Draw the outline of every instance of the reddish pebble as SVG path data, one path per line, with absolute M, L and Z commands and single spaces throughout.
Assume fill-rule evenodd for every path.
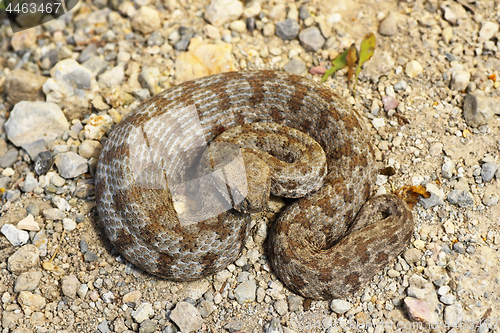
M 317 66 L 310 69 L 310 74 L 315 75 L 324 75 L 327 70 L 324 66 Z
M 434 323 L 437 319 L 434 314 L 430 309 L 428 303 L 424 301 L 410 297 L 406 297 L 404 300 L 405 306 L 410 320 L 415 321 L 426 323 Z
M 391 110 L 396 109 L 399 103 L 394 97 L 390 96 L 386 96 L 382 98 L 382 101 L 384 106 L 384 110 L 387 111 Z

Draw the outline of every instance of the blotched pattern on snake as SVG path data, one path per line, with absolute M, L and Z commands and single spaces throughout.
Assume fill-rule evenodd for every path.
M 227 186 L 227 196 L 221 195 L 221 179 L 229 184 L 232 178 L 225 174 L 210 178 L 210 173 L 200 178 L 193 169 L 207 149 L 207 145 L 227 129 L 258 122 L 283 125 L 307 134 L 323 148 L 326 158 L 326 175 L 307 196 L 295 200 L 281 212 L 276 224 L 270 226 L 267 251 L 274 272 L 287 287 L 306 298 L 325 299 L 342 297 L 354 293 L 405 249 L 413 233 L 413 221 L 411 212 L 403 200 L 393 195 L 383 195 L 369 199 L 376 174 L 373 144 L 360 115 L 328 87 L 300 76 L 274 71 L 243 71 L 214 75 L 183 83 L 165 91 L 144 102 L 121 121 L 110 135 L 101 154 L 96 175 L 96 196 L 98 212 L 106 233 L 114 246 L 127 260 L 153 274 L 177 281 L 195 280 L 223 269 L 238 257 L 250 232 L 250 215 L 227 207 L 238 203 L 236 191 Z M 215 182 L 211 196 L 220 200 L 220 204 L 189 214 L 181 214 L 175 199 L 189 197 L 191 189 L 206 183 Z M 221 166 L 234 169 L 231 164 L 246 159 L 236 149 L 233 159 L 221 161 Z

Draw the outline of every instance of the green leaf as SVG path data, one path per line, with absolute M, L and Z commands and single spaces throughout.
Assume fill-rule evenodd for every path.
M 326 81 L 329 76 L 333 76 L 334 73 L 339 70 L 343 68 L 347 65 L 347 62 L 346 57 L 349 50 L 350 49 L 346 49 L 345 51 L 335 58 L 332 62 L 332 67 L 326 71 L 321 81 L 322 83 Z
M 361 70 L 363 63 L 369 60 L 373 56 L 376 44 L 376 39 L 374 34 L 371 32 L 366 34 L 363 39 L 360 46 L 359 61 L 356 70 L 355 75 L 355 79 L 353 87 L 354 95 L 355 93 L 355 89 L 359 74 Z

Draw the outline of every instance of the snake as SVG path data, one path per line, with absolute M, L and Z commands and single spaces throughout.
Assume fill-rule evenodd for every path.
M 252 206 L 265 206 L 266 202 L 245 203 L 245 198 L 253 196 L 248 188 L 256 184 L 264 186 L 262 192 L 274 194 L 279 186 L 288 191 L 286 205 L 270 228 L 264 246 L 273 274 L 295 294 L 312 299 L 327 300 L 354 295 L 379 272 L 391 263 L 409 245 L 414 227 L 412 213 L 406 202 L 395 194 L 372 195 L 377 171 L 374 143 L 362 116 L 330 87 L 302 76 L 271 70 L 248 70 L 211 75 L 176 85 L 144 101 L 116 124 L 105 141 L 95 174 L 97 211 L 105 233 L 118 252 L 130 262 L 151 274 L 173 281 L 191 281 L 212 275 L 224 269 L 241 255 L 246 240 L 251 236 Z M 283 176 L 263 177 L 258 167 L 251 169 L 249 155 L 267 155 L 269 168 L 281 171 Z M 299 158 L 311 149 L 311 143 L 303 140 L 307 135 L 325 152 L 322 158 L 314 152 L 306 161 Z M 214 158 L 210 152 L 218 145 L 234 147 L 224 157 Z M 253 140 L 252 147 L 235 147 L 238 133 Z M 313 181 L 302 189 L 297 186 L 305 182 L 306 174 L 314 169 Z M 228 142 L 216 142 L 225 132 L 230 133 Z M 279 177 L 290 179 L 280 185 Z M 289 171 L 278 163 L 291 166 Z M 257 127 L 255 134 L 247 135 Z

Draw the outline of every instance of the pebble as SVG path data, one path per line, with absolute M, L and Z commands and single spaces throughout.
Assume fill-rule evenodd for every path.
M 107 320 L 103 320 L 102 322 L 97 325 L 97 329 L 102 333 L 107 333 L 111 332 L 110 327 L 109 329 L 109 324 Z
M 98 115 L 92 114 L 89 119 L 88 123 L 84 128 L 84 133 L 85 139 L 92 140 L 98 140 L 102 138 L 102 137 L 113 123 L 113 119 L 108 115 Z
M 87 45 L 81 52 L 78 59 L 78 62 L 83 63 L 90 59 L 91 57 L 99 55 L 97 53 L 97 48 L 95 43 L 91 43 Z
M 52 141 L 69 129 L 69 124 L 64 114 L 58 105 L 54 103 L 43 102 L 39 101 L 33 102 L 23 101 L 16 104 L 5 124 L 5 131 L 9 140 L 16 146 L 21 147 L 32 144 L 38 140 L 42 140 L 48 143 Z
M 482 201 L 484 205 L 489 207 L 493 206 L 497 204 L 499 200 L 499 198 L 491 195 L 485 195 Z
M 183 34 L 178 42 L 176 42 L 174 46 L 177 51 L 187 51 L 191 41 L 192 36 L 193 38 L 193 33 L 191 32 L 187 32 Z M 227 43 L 230 43 L 230 40 L 228 40 Z
M 243 322 L 234 320 L 229 322 L 225 325 L 224 324 L 224 329 L 232 333 L 235 332 L 240 331 L 240 330 L 243 326 Z
M 156 332 L 156 328 L 157 324 L 155 321 L 147 319 L 148 320 L 144 320 L 140 325 L 139 329 L 139 333 L 152 333 Z
M 279 318 L 273 318 L 269 324 L 268 329 L 267 327 L 266 333 L 282 333 L 284 332 Z
M 94 56 L 82 63 L 82 66 L 90 71 L 93 77 L 95 77 L 103 73 L 109 65 L 109 63 L 105 60 L 98 56 Z
M 247 25 L 245 21 L 241 20 L 237 20 L 230 23 L 229 28 L 230 30 L 235 31 L 239 33 L 243 33 L 246 32 L 247 28 Z
M 379 129 L 385 126 L 385 119 L 383 118 L 374 118 L 372 121 L 372 123 L 375 129 Z
M 98 158 L 102 149 L 102 145 L 99 141 L 93 140 L 85 140 L 80 144 L 78 152 L 80 156 L 84 157 L 86 159 L 90 159 L 91 157 Z
M 321 76 L 325 74 L 327 70 L 326 67 L 322 66 L 317 66 L 310 69 L 309 73 L 313 75 L 321 75 Z
M 487 41 L 491 39 L 498 32 L 499 28 L 499 24 L 495 22 L 487 21 L 483 22 L 482 22 L 480 31 L 479 32 L 479 36 L 485 41 Z
M 411 297 L 406 297 L 404 300 L 405 307 L 407 311 L 409 317 L 411 321 L 415 321 L 427 323 L 427 324 L 436 322 L 436 316 L 432 312 L 427 302 L 423 300 L 418 299 Z
M 132 28 L 137 31 L 141 32 L 143 34 L 147 34 L 161 28 L 161 21 L 159 12 L 155 9 L 147 6 L 141 6 L 137 11 L 133 17 L 131 24 Z
M 443 200 L 435 194 L 433 193 L 430 194 L 432 195 L 428 198 L 420 197 L 420 202 L 424 208 L 424 209 L 428 209 L 439 205 L 443 205 Z
M 103 73 L 98 76 L 98 82 L 102 83 L 109 87 L 113 87 L 121 85 L 125 78 L 125 74 L 124 69 L 122 66 L 117 66 Z
M 301 5 L 299 8 L 299 18 L 302 20 L 304 20 L 311 16 L 307 5 Z
M 13 202 L 19 199 L 21 193 L 19 190 L 15 189 L 12 189 L 5 192 L 3 197 L 6 201 L 11 202 Z
M 3 189 L 7 188 L 10 182 L 11 182 L 11 178 L 9 177 L 4 177 L 0 178 L 0 188 L 4 188 Z
M 29 214 L 26 217 L 19 221 L 16 227 L 17 229 L 31 231 L 39 231 L 40 229 L 38 222 L 35 221 L 33 215 Z
M 64 218 L 63 221 L 63 228 L 68 231 L 74 231 L 72 230 L 76 229 L 76 222 L 72 219 L 68 218 Z
M 73 152 L 68 152 L 66 153 L 61 153 L 56 156 L 55 163 L 58 169 L 60 175 L 64 178 L 68 179 L 77 177 L 87 172 L 88 172 L 88 165 L 87 160 L 83 157 Z
M 4 168 L 8 168 L 12 166 L 17 160 L 18 154 L 18 150 L 15 148 L 10 148 L 5 154 L 0 157 L 0 167 Z
M 20 273 L 16 280 L 14 286 L 14 292 L 27 291 L 33 291 L 37 288 L 38 288 L 40 281 L 42 277 L 42 272 L 39 270 L 33 270 L 31 271 Z
M 386 111 L 395 110 L 397 107 L 399 103 L 393 96 L 384 96 L 382 99 L 383 104 L 384 106 L 384 110 Z
M 292 40 L 296 38 L 299 33 L 300 27 L 297 21 L 296 21 L 292 19 L 286 19 L 286 20 L 276 23 L 275 28 L 275 32 L 277 36 L 283 40 Z
M 465 247 L 463 243 L 461 242 L 457 242 L 453 244 L 453 250 L 457 252 L 458 253 L 462 254 L 465 253 Z
M 380 35 L 385 36 L 391 36 L 395 35 L 398 31 L 398 24 L 401 18 L 401 14 L 397 12 L 392 11 L 388 13 L 388 15 L 380 23 L 378 31 Z
M 464 19 L 467 18 L 467 13 L 466 13 L 464 8 L 459 3 L 451 2 L 444 2 L 441 6 L 441 8 L 444 12 L 444 16 L 445 20 L 454 25 L 456 25 L 459 21 Z
M 453 171 L 455 170 L 455 166 L 454 162 L 450 159 L 449 158 L 445 158 L 445 160 L 442 166 L 441 171 L 441 175 L 446 179 L 451 179 L 453 175 Z
M 448 194 L 447 199 L 450 203 L 463 207 L 472 206 L 474 203 L 472 195 L 469 191 L 463 190 L 465 191 L 453 190 Z
M 39 311 L 43 309 L 46 305 L 46 301 L 44 297 L 40 295 L 34 294 L 28 291 L 20 291 L 17 300 L 20 305 L 25 313 L 26 314 L 30 314 L 35 311 Z
M 403 257 L 408 264 L 421 262 L 420 261 L 421 255 L 422 255 L 421 251 L 415 248 L 412 248 L 407 250 L 403 253 Z
M 66 216 L 64 212 L 57 208 L 50 208 L 48 209 L 44 209 L 42 212 L 44 218 L 50 220 L 61 220 Z
M 131 303 L 136 303 L 141 299 L 142 295 L 141 291 L 137 290 L 135 290 L 128 293 L 123 296 L 122 301 L 124 304 Z
M 45 101 L 45 95 L 43 92 L 42 87 L 47 79 L 46 77 L 35 74 L 22 69 L 15 69 L 7 75 L 5 82 L 5 91 L 8 102 L 14 105 L 21 101 Z
M 463 108 L 464 118 L 467 124 L 472 127 L 476 127 L 488 124 L 493 117 L 494 114 L 500 114 L 500 110 L 497 109 L 499 101 L 497 98 L 489 97 L 485 97 L 482 92 L 476 91 L 476 92 L 467 94 L 465 98 Z
M 460 91 L 464 91 L 467 87 L 469 83 L 471 77 L 470 72 L 464 69 L 458 69 L 460 70 L 455 70 L 451 76 L 451 81 L 450 88 L 453 90 Z
M 423 73 L 423 68 L 421 64 L 416 60 L 412 60 L 406 64 L 406 68 L 405 71 L 408 77 L 413 78 L 417 77 L 418 76 Z
M 48 151 L 44 151 L 46 152 L 41 152 L 38 156 L 35 161 L 35 172 L 39 175 L 44 175 L 49 171 L 53 164 L 55 160 L 55 157 L 52 152 Z
M 170 314 L 170 318 L 179 328 L 183 332 L 194 332 L 201 328 L 203 323 L 203 320 L 199 312 L 192 304 L 185 302 L 178 302 L 175 307 Z
M 136 310 L 131 312 L 131 315 L 137 323 L 140 323 L 147 319 L 151 318 L 154 314 L 154 310 L 151 304 L 149 303 L 141 303 Z
M 42 257 L 47 255 L 47 249 L 48 239 L 46 235 L 44 230 L 43 229 L 36 233 L 36 234 L 34 238 L 33 239 L 33 243 L 39 250 L 40 256 L 42 256 Z
M 66 181 L 65 179 L 60 176 L 56 173 L 52 173 L 51 177 L 50 178 L 50 183 L 54 185 L 54 186 L 61 187 L 65 185 Z
M 352 305 L 351 303 L 344 300 L 338 299 L 334 299 L 336 300 L 332 300 L 330 304 L 330 307 L 332 311 L 338 314 L 343 314 L 349 310 L 351 309 Z
M 290 312 L 294 312 L 303 310 L 303 308 L 302 304 L 303 298 L 299 296 L 295 295 L 290 295 L 287 297 L 288 303 L 288 307 Z
M 8 258 L 7 265 L 7 269 L 12 273 L 17 275 L 21 273 L 26 272 L 33 268 L 38 268 L 40 265 L 40 260 L 39 258 L 40 252 L 37 247 L 31 244 L 27 244 L 18 249 L 17 251 Z
M 243 16 L 246 18 L 254 18 L 262 12 L 261 2 L 257 0 L 252 0 L 248 2 L 247 2 L 243 12 Z
M 211 0 L 211 1 L 205 12 L 204 18 L 211 24 L 216 27 L 219 27 L 225 24 L 238 19 L 243 13 L 243 5 L 240 1 L 236 0 Z
M 402 91 L 405 92 L 408 86 L 407 82 L 403 80 L 399 80 L 394 86 L 394 90 L 397 92 Z
M 56 196 L 54 196 L 51 201 L 53 205 L 62 211 L 69 211 L 71 208 L 70 204 L 63 198 Z
M 76 297 L 78 289 L 81 285 L 78 279 L 75 275 L 67 275 L 69 276 L 64 276 L 61 280 L 61 290 L 63 294 L 64 295 L 72 299 Z
M 27 50 L 31 49 L 36 43 L 37 38 L 37 34 L 36 29 L 28 29 L 17 33 L 13 34 L 11 41 L 11 45 L 14 50 L 14 51 L 18 51 Z
M 277 300 L 274 304 L 274 308 L 277 313 L 281 316 L 285 315 L 288 311 L 288 305 L 285 299 L 282 300 Z
M 235 297 L 239 304 L 242 304 L 246 302 L 250 302 L 255 301 L 257 285 L 255 280 L 249 280 L 242 283 L 236 287 L 234 291 Z
M 80 284 L 77 290 L 77 294 L 79 297 L 83 299 L 86 295 L 89 289 L 88 285 L 86 284 Z
M 29 239 L 29 235 L 28 231 L 20 230 L 13 225 L 11 224 L 4 224 L 0 230 L 0 231 L 7 239 L 13 246 L 19 246 L 23 245 L 27 243 Z
M 32 172 L 28 172 L 26 176 L 24 181 L 21 187 L 23 191 L 23 192 L 27 193 L 32 192 L 35 187 L 39 186 L 39 184 Z
M 92 74 L 88 69 L 81 65 L 75 60 L 70 58 L 62 60 L 55 64 L 50 73 L 52 78 L 47 79 L 43 86 L 43 90 L 46 96 L 47 102 L 54 102 L 58 103 L 68 97 L 73 96 L 80 90 L 90 89 L 91 86 Z
M 444 320 L 445 324 L 452 327 L 457 325 L 462 320 L 463 314 L 463 310 L 461 305 L 459 304 L 455 304 L 447 306 L 446 306 L 444 310 Z
M 84 261 L 87 262 L 93 262 L 98 260 L 98 255 L 91 251 L 86 251 L 84 255 Z
M 204 318 L 208 317 L 208 316 L 214 312 L 217 308 L 214 303 L 214 302 L 206 300 L 205 300 L 201 302 L 200 303 L 197 307 L 198 310 L 201 316 Z
M 318 50 L 322 48 L 326 41 L 317 27 L 310 27 L 303 30 L 299 33 L 299 39 L 303 47 L 308 51 L 316 52 Z M 278 35 L 278 27 L 276 32 Z M 281 38 L 284 39 L 286 38 Z
M 306 66 L 304 62 L 298 59 L 294 58 L 286 64 L 283 68 L 287 73 L 293 74 L 300 75 L 306 71 Z
M 447 295 L 442 295 L 439 299 L 441 302 L 447 305 L 450 305 L 455 303 L 456 301 L 456 299 L 454 295 L 450 294 L 445 294 Z
M 499 169 L 499 165 L 489 162 L 488 163 L 484 163 L 481 168 L 481 177 L 483 182 L 490 182 L 493 178 L 495 174 Z

